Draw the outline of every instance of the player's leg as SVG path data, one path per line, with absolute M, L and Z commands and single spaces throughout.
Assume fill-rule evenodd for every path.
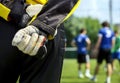
M 115 59 L 113 59 L 111 63 L 112 69 L 112 71 L 116 70 L 115 64 L 114 63 Z
M 83 59 L 83 55 L 82 54 L 78 54 L 77 57 L 78 69 L 78 77 L 80 78 L 84 78 L 84 76 L 82 70 Z
M 86 55 L 85 56 L 85 66 L 86 72 L 85 70 L 85 75 L 87 78 L 91 78 L 92 76 L 90 73 L 90 58 L 88 54 Z
M 112 65 L 112 69 L 113 71 L 116 70 L 115 64 L 114 63 L 115 59 L 117 59 L 119 53 L 118 52 L 114 52 L 112 55 L 112 63 L 111 61 Z
M 97 64 L 96 64 L 93 77 L 92 76 L 91 80 L 96 82 L 97 80 L 97 73 L 98 75 L 100 65 L 101 65 L 104 58 L 103 54 L 104 56 L 104 51 L 101 49 L 100 48 L 98 53 L 97 60 Z
M 106 57 L 107 70 L 107 74 L 106 72 L 107 75 L 106 82 L 109 83 L 111 82 L 112 68 L 112 64 L 111 66 L 112 59 L 110 50 L 107 50 L 105 55 Z

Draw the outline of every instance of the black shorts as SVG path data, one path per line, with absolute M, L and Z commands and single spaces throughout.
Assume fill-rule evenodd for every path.
M 108 63 L 111 63 L 112 61 L 111 53 L 111 49 L 99 49 L 99 51 L 97 59 L 97 63 L 101 64 L 103 60 L 105 60 L 107 64 Z
M 90 60 L 89 55 L 85 54 L 78 54 L 77 58 L 77 62 L 80 63 L 85 63 L 89 62 L 89 58 Z

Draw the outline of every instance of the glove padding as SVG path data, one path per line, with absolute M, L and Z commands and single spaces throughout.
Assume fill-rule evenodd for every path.
M 39 49 L 39 48 L 43 46 L 46 40 L 46 37 L 42 35 L 39 35 L 39 30 L 34 26 L 30 26 L 32 25 L 25 27 L 27 28 L 21 29 L 15 34 L 15 35 L 12 41 L 12 46 L 15 46 L 24 53 L 30 55 L 31 56 L 35 56 L 37 53 Z
M 33 16 L 38 14 L 39 12 L 40 14 L 41 9 L 42 11 L 43 5 L 39 4 L 35 4 L 37 5 L 29 5 L 26 9 L 27 14 L 31 17 L 33 17 Z

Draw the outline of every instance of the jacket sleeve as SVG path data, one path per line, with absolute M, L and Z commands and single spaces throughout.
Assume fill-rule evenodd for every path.
M 79 4 L 80 0 L 48 0 L 47 4 L 45 5 L 42 11 L 35 20 L 31 22 L 31 24 L 37 27 L 41 30 L 48 34 L 52 35 L 53 37 L 55 33 L 55 31 L 60 24 L 65 20 L 72 14 Z

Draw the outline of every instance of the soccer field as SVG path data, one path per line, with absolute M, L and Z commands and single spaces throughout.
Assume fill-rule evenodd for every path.
M 87 78 L 83 78 L 83 79 L 78 78 L 78 74 L 77 65 L 76 59 L 64 59 L 63 69 L 62 72 L 61 83 L 94 83 L 92 82 Z M 110 83 L 120 83 L 120 72 L 119 74 L 120 66 L 119 68 L 118 63 L 119 62 L 115 61 L 116 69 L 113 73 L 111 78 L 112 82 Z M 97 77 L 98 80 L 97 83 L 104 83 L 106 78 L 106 71 L 104 69 L 105 62 L 104 61 L 102 65 L 101 65 L 99 73 Z M 91 74 L 93 74 L 96 63 L 96 61 L 97 60 L 93 59 L 90 61 L 91 65 Z M 82 70 L 85 71 L 85 66 L 83 63 Z

